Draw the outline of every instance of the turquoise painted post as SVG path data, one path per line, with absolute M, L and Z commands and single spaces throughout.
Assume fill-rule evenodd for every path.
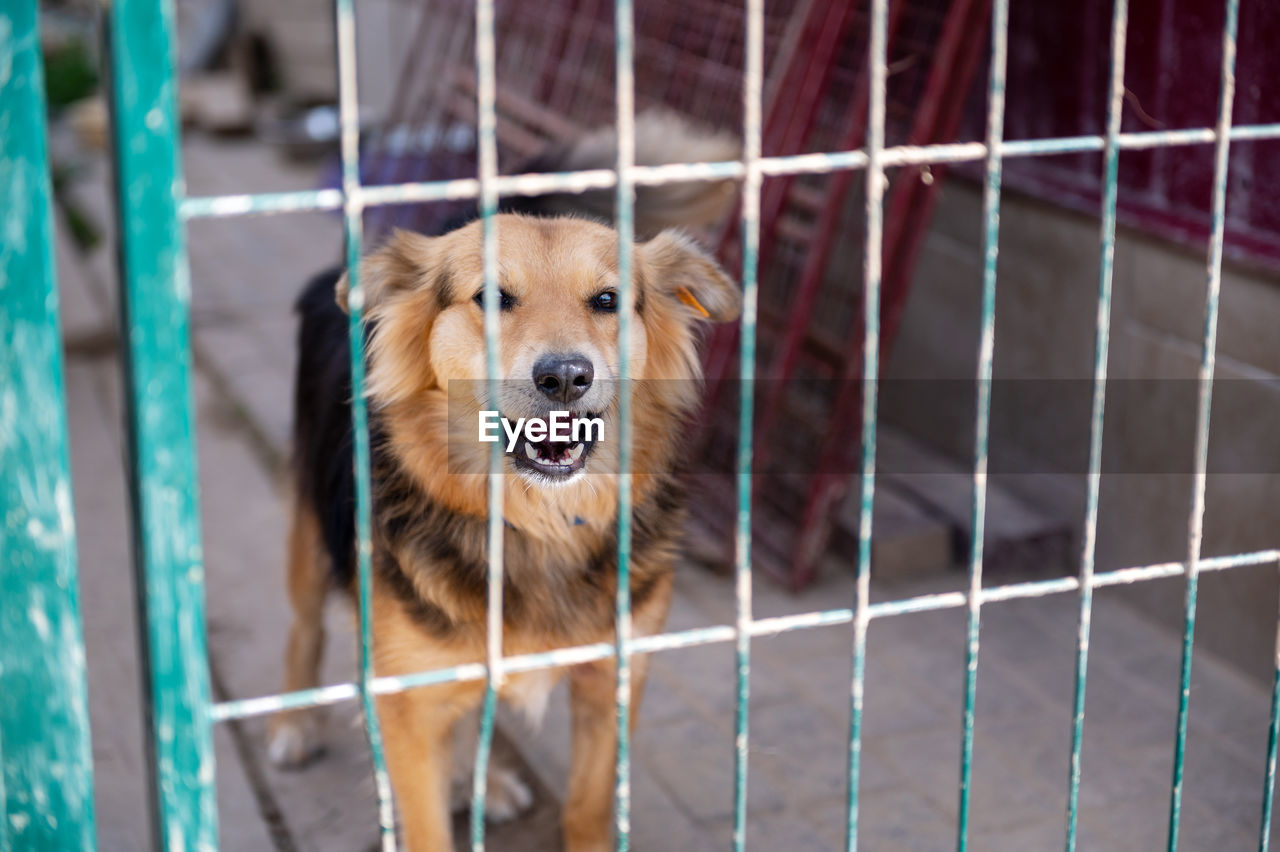
M 79 614 L 75 542 L 54 253 L 54 243 L 37 2 L 19 0 L 0 9 L 0 214 L 3 218 L 0 259 L 0 472 L 0 629 L 0 849 L 95 849 L 92 763 L 86 689 L 84 649 Z
M 167 852 L 215 850 L 217 830 L 204 607 L 204 588 L 188 326 L 190 285 L 183 230 L 177 213 L 183 190 L 180 170 L 172 5 L 164 0 L 114 0 L 108 19 L 112 72 L 111 89 L 118 212 L 120 280 L 133 535 L 139 601 L 145 740 L 149 753 L 156 847 Z

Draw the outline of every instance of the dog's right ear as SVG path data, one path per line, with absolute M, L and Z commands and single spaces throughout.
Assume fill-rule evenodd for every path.
M 370 331 L 366 351 L 369 358 L 366 391 L 372 403 L 386 405 L 411 398 L 437 385 L 431 364 L 430 339 L 436 318 L 452 297 L 451 291 L 448 237 L 431 238 L 407 231 L 396 231 L 383 245 L 364 258 L 360 265 L 364 315 Z M 339 306 L 346 312 L 352 308 L 348 277 L 344 275 L 337 284 L 335 294 Z
M 360 282 L 363 293 L 363 309 L 367 311 L 377 306 L 393 293 L 445 286 L 446 274 L 442 255 L 437 246 L 438 239 L 403 230 L 396 230 L 385 243 L 362 260 L 360 268 Z M 350 309 L 349 276 L 345 271 L 335 287 L 335 298 L 339 307 L 347 314 Z

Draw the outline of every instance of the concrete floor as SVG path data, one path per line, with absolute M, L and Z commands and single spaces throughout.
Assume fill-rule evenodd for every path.
M 211 665 L 218 698 L 249 697 L 277 690 L 286 611 L 281 573 L 284 516 L 276 477 L 286 450 L 293 328 L 289 305 L 304 276 L 340 257 L 341 227 L 333 215 L 302 215 L 192 223 L 193 326 Z M 110 251 L 84 257 L 60 250 L 75 493 L 91 694 L 101 848 L 109 852 L 146 848 L 144 784 L 116 353 L 112 338 Z M 971 849 L 1032 850 L 1060 848 L 1064 829 L 1077 598 L 1063 595 L 984 608 L 975 739 Z M 861 796 L 861 849 L 940 850 L 954 847 L 963 673 L 964 613 L 945 611 L 879 620 L 870 628 Z M 847 625 L 760 639 L 753 648 L 748 846 L 759 850 L 842 849 L 851 635 Z M 1100 589 L 1094 619 L 1080 821 L 1082 850 L 1145 850 L 1161 847 L 1166 830 L 1180 641 Z M 734 667 L 730 645 L 668 651 L 656 657 L 634 749 L 634 849 L 654 851 L 726 848 L 731 830 Z M 302 772 L 278 772 L 265 761 L 262 719 L 223 725 L 216 730 L 222 847 L 231 850 L 364 850 L 375 841 L 375 803 L 357 707 L 346 703 L 330 711 L 327 757 Z M 1249 849 L 1257 842 L 1269 697 L 1265 688 L 1202 652 L 1195 657 L 1182 835 L 1185 850 Z M 559 801 L 567 768 L 568 719 L 559 692 L 540 733 L 503 718 L 501 748 L 514 748 L 536 793 L 532 814 L 493 831 L 493 849 L 557 849 Z M 315 169 L 286 165 L 252 144 L 215 144 L 193 136 L 185 150 L 191 194 L 302 188 L 314 185 Z M 731 583 L 690 565 L 679 574 L 671 629 L 733 622 Z M 829 571 L 816 585 L 794 597 L 761 578 L 756 585 L 757 616 L 850 605 L 852 575 Z M 354 670 L 349 618 L 334 611 L 327 679 L 348 681 Z M 905 582 L 878 579 L 874 593 L 881 600 L 961 586 L 963 577 L 950 573 Z M 91 186 L 83 192 L 89 206 L 105 206 L 105 189 Z

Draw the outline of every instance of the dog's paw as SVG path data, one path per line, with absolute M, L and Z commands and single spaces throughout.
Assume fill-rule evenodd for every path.
M 267 744 L 268 757 L 273 765 L 282 769 L 300 769 L 323 752 L 323 746 L 320 737 L 318 724 L 312 714 L 294 712 L 280 714 L 273 718 L 268 731 Z
M 486 817 L 489 821 L 497 823 L 510 820 L 529 809 L 533 801 L 533 793 L 515 771 L 500 767 L 491 767 L 488 780 L 485 809 Z
M 491 766 L 488 774 L 485 804 L 485 814 L 488 821 L 498 823 L 509 821 L 529 809 L 533 801 L 533 793 L 515 771 L 504 767 Z M 471 805 L 471 784 L 460 779 L 456 779 L 452 789 L 451 809 L 455 814 L 464 811 Z

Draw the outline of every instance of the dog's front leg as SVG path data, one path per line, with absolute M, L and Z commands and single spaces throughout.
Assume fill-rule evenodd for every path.
M 402 847 L 409 852 L 446 852 L 453 849 L 449 801 L 453 725 L 465 708 L 441 693 L 448 688 L 430 687 L 378 697 L 387 765 L 400 816 L 402 831 Z
M 570 669 L 569 677 L 572 720 L 572 762 L 566 801 L 562 819 L 566 852 L 603 852 L 612 848 L 612 806 L 615 783 L 616 733 L 616 666 L 613 659 L 579 665 Z M 630 729 L 634 731 L 648 666 L 647 655 L 632 656 L 631 671 L 632 691 Z

